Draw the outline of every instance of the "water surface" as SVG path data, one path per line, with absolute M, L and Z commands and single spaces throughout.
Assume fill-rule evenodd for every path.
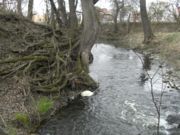
M 144 73 L 142 62 L 137 55 L 142 56 L 139 54 L 137 54 L 131 50 L 116 48 L 112 46 L 103 44 L 98 44 L 94 46 L 92 51 L 94 56 L 94 62 L 90 66 L 90 74 L 99 84 L 99 89 L 97 90 L 95 95 L 89 98 L 84 98 L 75 100 L 72 104 L 67 107 L 59 112 L 59 114 L 47 122 L 40 130 L 41 135 L 152 135 L 156 130 L 157 115 L 151 99 L 151 96 L 147 78 Z M 178 92 L 169 88 L 165 92 L 163 98 L 162 108 L 161 123 L 161 130 L 163 134 L 180 135 L 179 130 L 174 128 L 178 125 L 169 125 L 166 121 L 166 117 L 170 114 L 174 113 L 178 114 L 180 111 L 180 96 Z M 162 79 L 161 81 L 162 76 L 158 73 L 155 77 L 156 83 L 154 84 L 155 90 L 155 95 L 158 96 L 160 94 L 162 85 L 161 86 Z M 149 73 L 152 74 L 158 69 L 159 63 L 156 59 L 150 67 Z

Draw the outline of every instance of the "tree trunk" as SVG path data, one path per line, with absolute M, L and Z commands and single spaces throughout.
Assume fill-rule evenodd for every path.
M 49 5 L 49 0 L 45 0 L 46 9 L 45 20 L 47 24 L 50 24 L 50 18 L 51 14 L 50 16 Z
M 27 15 L 28 19 L 32 20 L 33 14 L 33 6 L 34 0 L 29 0 L 28 7 L 28 17 Z
M 69 0 L 69 8 L 70 12 L 69 15 L 69 20 L 70 28 L 72 29 L 77 28 L 78 24 L 78 21 L 76 13 L 76 9 L 78 0 Z
M 114 31 L 115 33 L 119 31 L 118 24 L 117 20 L 119 12 L 119 9 L 117 7 L 114 17 Z
M 114 31 L 115 33 L 119 31 L 118 24 L 118 17 L 120 10 L 120 9 L 124 7 L 124 0 L 120 1 L 118 0 L 114 0 L 113 2 L 115 7 L 114 20 L 113 18 L 114 22 Z
M 140 5 L 141 17 L 142 23 L 144 34 L 144 43 L 148 43 L 152 40 L 154 36 L 152 31 L 150 22 L 148 18 L 146 7 L 146 0 L 140 0 Z
M 119 5 L 117 0 L 112 1 L 114 2 L 115 9 L 114 18 L 113 17 L 114 23 L 114 31 L 115 33 L 118 32 L 118 21 L 117 23 L 118 15 L 120 10 Z
M 127 26 L 127 32 L 129 35 L 130 31 L 130 20 L 131 14 L 128 15 Z
M 17 2 L 17 14 L 21 16 L 22 16 L 22 9 L 21 4 L 22 6 L 22 0 L 16 0 Z
M 53 30 L 57 29 L 56 28 L 55 16 L 54 9 L 52 7 L 51 9 L 50 22 L 50 24 Z
M 81 44 L 80 48 L 81 62 L 83 66 L 84 70 L 88 72 L 88 66 L 90 62 L 91 50 L 97 38 L 98 33 L 99 29 L 99 23 L 97 18 L 98 18 L 96 13 L 96 9 L 95 8 L 92 0 L 81 0 L 83 15 L 83 30 L 81 38 Z
M 2 8 L 3 10 L 6 9 L 6 0 L 3 0 L 2 3 Z
M 60 15 L 57 9 L 53 0 L 50 0 L 51 8 L 51 12 L 52 10 L 51 15 L 53 18 L 55 13 L 56 17 L 56 19 L 59 26 L 59 29 L 62 25 L 62 20 L 60 19 Z
M 63 0 L 58 0 L 58 3 L 60 14 L 62 21 L 63 25 L 66 26 L 68 25 L 67 16 L 65 4 L 65 1 Z

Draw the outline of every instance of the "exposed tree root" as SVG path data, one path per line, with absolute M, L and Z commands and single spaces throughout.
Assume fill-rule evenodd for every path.
M 80 45 L 80 41 L 78 35 L 78 31 L 76 35 L 68 31 L 63 33 L 58 31 L 54 31 L 49 28 L 47 29 L 45 26 L 37 25 L 31 22 L 25 21 L 20 21 L 23 19 L 18 17 L 10 16 L 4 16 L 0 15 L 0 19 L 1 23 L 2 23 L 8 20 L 9 24 L 7 24 L 7 29 L 0 28 L 0 33 L 5 31 L 13 42 L 9 42 L 9 46 L 7 54 L 9 55 L 1 58 L 0 59 L 0 78 L 9 77 L 14 75 L 23 76 L 29 76 L 29 81 L 31 85 L 31 91 L 38 91 L 48 93 L 59 92 L 63 89 L 69 88 L 70 89 L 79 89 L 89 87 L 96 84 L 91 78 L 88 74 L 83 71 L 83 66 L 78 58 L 76 51 Z M 17 23 L 22 23 L 22 25 L 17 25 Z M 13 27 L 11 21 L 13 21 Z
M 32 61 L 30 60 L 39 61 L 48 60 L 48 58 L 44 56 L 24 56 L 26 57 L 18 58 L 13 58 L 2 60 L 1 59 L 0 64 L 10 63 L 14 63 L 24 61 Z

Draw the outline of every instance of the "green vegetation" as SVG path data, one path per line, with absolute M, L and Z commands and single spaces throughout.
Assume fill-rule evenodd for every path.
M 152 42 L 147 45 L 142 43 L 143 39 L 143 33 L 141 32 L 133 32 L 124 36 L 119 36 L 116 44 L 122 47 L 134 49 L 147 52 L 148 53 L 154 54 L 158 54 L 161 58 L 165 60 L 170 64 L 173 66 L 176 71 L 180 71 L 180 45 L 179 47 L 180 39 L 180 32 L 157 32 L 155 33 L 155 37 L 152 41 Z
M 175 32 L 173 33 L 169 33 L 165 38 L 165 40 L 169 43 L 173 42 L 174 43 L 178 42 L 177 41 L 180 37 L 180 32 Z
M 53 106 L 54 102 L 46 97 L 42 97 L 42 99 L 41 97 L 37 103 L 37 109 L 40 114 L 44 114 L 48 112 L 52 107 L 53 109 Z
M 61 96 L 68 99 L 71 92 L 73 92 L 75 96 L 86 89 L 98 87 L 96 83 L 89 75 L 88 67 L 91 62 L 92 57 L 91 50 L 99 34 L 100 30 L 104 39 L 108 39 L 111 43 L 115 41 L 119 45 L 133 49 L 138 49 L 141 51 L 147 51 L 153 54 L 158 54 L 163 58 L 176 67 L 180 72 L 180 48 L 178 44 L 180 40 L 180 33 L 176 32 L 180 23 L 180 12 L 175 15 L 177 9 L 173 9 L 177 3 L 155 3 L 150 6 L 151 10 L 146 10 L 146 0 L 140 0 L 140 4 L 135 1 L 114 0 L 110 2 L 112 3 L 112 11 L 105 10 L 94 6 L 99 0 L 85 0 L 81 0 L 82 18 L 77 13 L 77 0 L 69 0 L 68 4 L 63 0 L 47 0 L 43 2 L 46 7 L 46 13 L 43 15 L 33 14 L 33 0 L 17 0 L 11 3 L 7 0 L 3 0 L 0 4 L 0 78 L 3 82 L 1 87 L 3 86 L 1 95 L 3 95 L 0 102 L 2 105 L 2 116 L 5 122 L 14 119 L 28 131 L 34 128 L 38 128 L 42 121 L 51 116 L 54 112 L 60 108 L 63 103 L 54 106 L 54 102 L 63 102 L 58 100 Z M 151 29 L 147 11 L 149 11 L 151 19 L 154 23 L 154 27 Z M 99 22 L 103 21 L 102 28 L 99 30 Z M 168 30 L 166 31 L 167 24 L 160 25 L 165 21 L 168 23 Z M 12 129 L 12 135 L 15 135 L 16 131 Z M 142 44 L 143 39 L 148 45 Z M 51 95 L 52 99 L 44 96 Z M 164 32 L 173 32 L 171 33 L 161 33 L 159 31 Z M 23 7 L 29 8 L 22 11 Z M 15 114 L 11 112 L 21 112 Z M 24 12 L 27 11 L 26 17 Z M 68 100 L 65 101 L 67 106 Z M 58 95 L 57 101 L 55 99 Z M 171 4 L 175 5 L 170 7 Z M 159 33 L 157 33 L 156 28 Z M 22 105 L 27 105 L 22 107 Z
M 17 132 L 16 128 L 10 127 L 8 130 L 8 134 L 11 135 L 18 135 Z
M 162 56 L 170 62 L 174 66 L 176 70 L 180 71 L 180 45 L 179 47 L 180 39 L 180 32 L 173 32 L 175 33 L 162 34 L 163 36 L 161 37 L 163 37 L 160 42 L 161 42 L 161 43 L 160 47 L 161 45 L 160 52 L 161 56 Z
M 22 113 L 16 113 L 15 115 L 15 119 L 18 123 L 23 125 L 25 127 L 29 127 L 30 125 L 30 120 L 28 114 Z

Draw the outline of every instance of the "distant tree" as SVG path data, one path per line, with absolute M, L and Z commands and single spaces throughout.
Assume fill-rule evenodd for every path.
M 124 7 L 120 9 L 119 16 L 120 23 L 121 22 L 123 22 L 129 13 L 129 8 L 126 6 L 124 6 Z
M 59 26 L 59 28 L 61 28 L 63 24 L 63 23 L 60 17 L 60 14 L 54 2 L 54 0 L 50 0 L 51 8 L 51 23 L 53 26 L 54 28 L 56 26 L 55 21 L 55 19 L 54 14 L 56 16 L 56 20 Z
M 69 0 L 69 12 L 70 10 L 69 16 L 69 20 L 70 28 L 75 29 L 73 28 L 77 28 L 78 24 L 78 21 L 76 13 L 77 3 L 78 5 L 78 0 Z
M 5 9 L 5 1 L 7 0 L 2 0 L 2 2 L 0 2 L 0 9 Z
M 14 12 L 19 15 L 22 15 L 22 4 L 23 0 L 0 0 L 0 9 L 9 11 Z
M 2 4 L 5 5 L 6 0 L 2 0 Z
M 152 31 L 150 21 L 149 21 L 147 12 L 146 7 L 146 0 L 140 0 L 140 5 L 141 17 L 142 23 L 144 34 L 144 43 L 148 43 L 152 40 L 154 36 Z
M 32 20 L 33 14 L 33 6 L 34 0 L 29 0 L 28 7 L 28 17 L 31 21 Z
M 48 25 L 50 22 L 50 11 L 49 6 L 50 8 L 49 4 L 49 0 L 45 0 L 46 10 L 45 17 L 45 21 Z
M 153 2 L 152 2 L 149 8 L 149 16 L 152 21 L 160 22 L 161 21 L 167 21 L 167 19 L 169 18 L 168 14 L 169 15 L 167 8 L 169 7 L 169 3 L 165 2 L 155 2 L 157 3 Z M 166 17 L 168 16 L 168 18 Z
M 120 11 L 120 9 L 124 7 L 124 0 L 113 0 L 114 13 L 113 14 L 114 28 L 114 32 L 118 32 L 119 28 L 118 27 L 118 18 Z
M 180 26 L 180 0 L 177 0 L 173 3 L 175 4 L 175 8 L 173 14 L 175 20 Z M 173 6 L 172 5 L 172 7 L 173 7 Z
M 17 2 L 17 14 L 22 16 L 22 0 L 16 0 Z
M 65 1 L 63 0 L 57 0 L 58 4 L 58 9 L 60 13 L 60 14 L 59 18 L 61 15 L 62 23 L 65 27 L 66 26 L 68 25 L 68 20 L 67 16 L 66 9 Z

